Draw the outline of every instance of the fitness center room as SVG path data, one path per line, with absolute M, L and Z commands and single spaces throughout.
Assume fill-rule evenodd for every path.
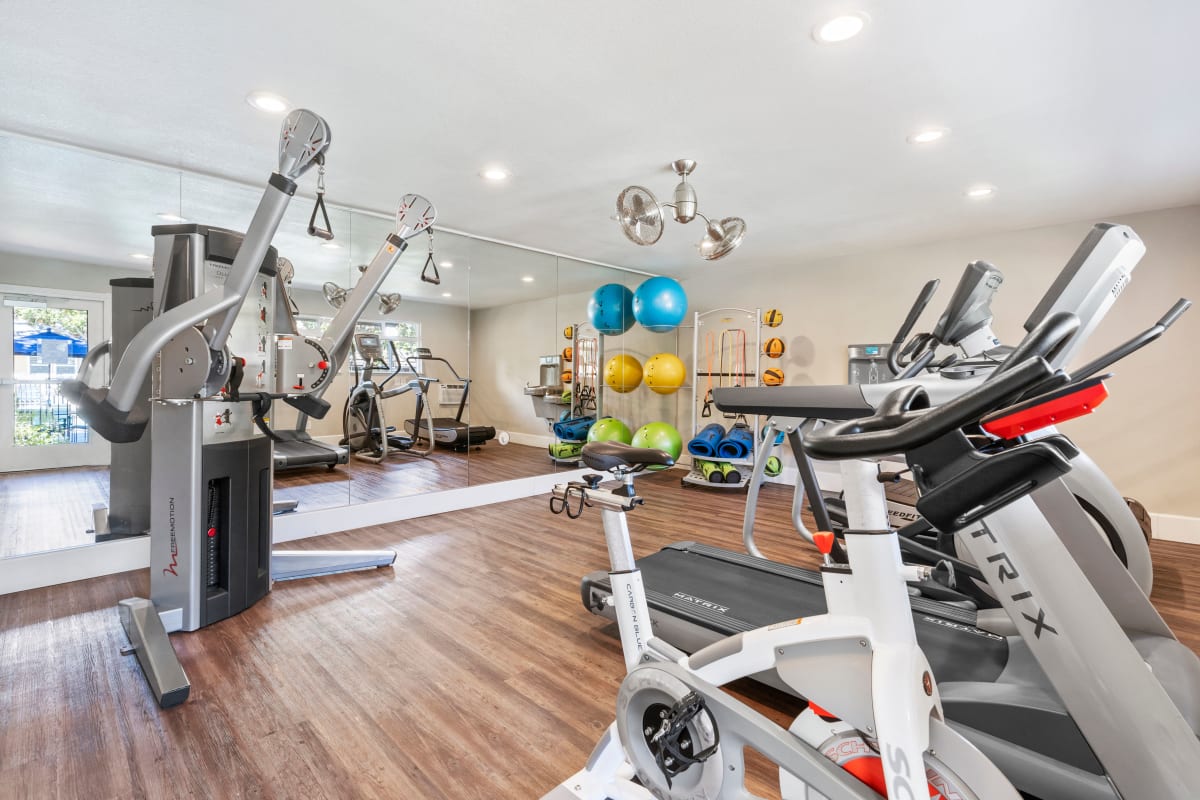
M 1200 378 L 1192 346 L 1200 330 L 1200 116 L 1199 5 L 1183 1 L 844 2 L 388 3 L 333 6 L 299 3 L 8 3 L 0 17 L 0 725 L 0 798 L 352 798 L 1126 800 L 1200 799 Z

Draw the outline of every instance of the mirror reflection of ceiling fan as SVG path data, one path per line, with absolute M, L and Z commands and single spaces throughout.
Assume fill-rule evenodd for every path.
M 719 220 L 711 219 L 698 211 L 696 192 L 686 177 L 696 168 L 696 161 L 688 159 L 680 159 L 671 163 L 671 168 L 681 179 L 674 192 L 674 203 L 660 203 L 649 189 L 635 185 L 627 186 L 617 197 L 617 219 L 626 237 L 636 244 L 646 246 L 655 244 L 662 235 L 665 217 L 664 208 L 671 208 L 675 221 L 686 224 L 698 216 L 706 222 L 705 231 L 698 246 L 701 257 L 707 260 L 718 260 L 739 246 L 745 236 L 746 224 L 741 217 L 726 217 Z
M 344 304 L 349 294 L 349 290 L 339 286 L 333 282 L 325 282 L 322 286 L 322 292 L 326 301 L 331 307 L 338 309 Z M 402 296 L 400 292 L 384 293 L 376 292 L 376 296 L 379 300 L 379 312 L 384 315 L 392 314 L 402 302 Z M 360 265 L 358 269 L 361 273 L 366 271 L 366 265 Z

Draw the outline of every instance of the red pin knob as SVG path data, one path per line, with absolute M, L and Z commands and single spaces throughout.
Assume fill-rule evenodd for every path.
M 822 554 L 827 556 L 831 553 L 835 539 L 834 533 L 829 531 L 818 531 L 813 534 L 813 540 L 818 549 Z
M 207 530 L 207 534 L 210 538 L 217 536 L 217 531 L 215 527 L 211 527 Z
M 326 370 L 329 365 L 327 361 L 322 360 L 317 363 L 317 367 L 322 370 Z

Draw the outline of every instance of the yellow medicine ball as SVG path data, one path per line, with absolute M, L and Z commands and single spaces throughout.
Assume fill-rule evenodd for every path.
M 774 337 L 767 340 L 763 346 L 763 353 L 770 358 L 779 358 L 785 353 L 785 342 L 780 338 Z
M 572 370 L 564 370 L 561 374 L 561 379 L 562 383 L 567 384 L 571 383 L 573 379 L 573 375 Z
M 776 368 L 769 368 L 763 372 L 763 383 L 768 386 L 778 386 L 783 384 L 785 376 L 783 370 Z
M 627 393 L 632 391 L 640 385 L 643 375 L 642 365 L 634 356 L 627 354 L 619 354 L 609 359 L 606 365 L 604 377 L 605 384 L 610 388 L 619 393 Z
M 762 319 L 763 324 L 773 328 L 779 326 L 783 320 L 783 313 L 777 309 L 771 309 L 764 312 Z
M 566 346 L 562 351 L 561 356 L 563 361 L 567 362 L 571 362 L 573 358 L 573 348 L 570 346 Z
M 655 355 L 648 359 L 644 366 L 644 379 L 647 386 L 657 394 L 671 394 L 678 390 L 687 380 L 687 371 L 683 361 L 673 354 L 664 352 Z
M 566 326 L 563 330 L 563 334 L 566 339 L 570 340 L 574 338 L 574 330 L 573 326 Z

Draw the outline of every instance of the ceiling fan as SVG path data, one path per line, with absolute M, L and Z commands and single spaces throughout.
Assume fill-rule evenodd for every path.
M 335 309 L 342 308 L 349 294 L 349 290 L 343 288 L 332 282 L 325 282 L 322 286 L 322 293 L 327 303 Z M 384 315 L 392 314 L 400 305 L 402 301 L 402 296 L 400 292 L 382 293 L 376 292 L 376 296 L 379 300 L 379 312 Z M 367 265 L 360 265 L 359 271 L 364 273 Z
M 664 228 L 664 208 L 671 208 L 675 221 L 686 224 L 698 216 L 706 222 L 705 231 L 698 246 L 701 257 L 707 260 L 719 260 L 741 244 L 747 225 L 741 217 L 726 217 L 719 220 L 711 219 L 698 211 L 696 192 L 687 179 L 697 165 L 692 159 L 680 159 L 671 163 L 671 168 L 682 180 L 674 189 L 674 203 L 660 203 L 649 189 L 636 185 L 627 186 L 617 197 L 617 219 L 626 237 L 636 244 L 646 246 L 655 244 L 661 236 Z

